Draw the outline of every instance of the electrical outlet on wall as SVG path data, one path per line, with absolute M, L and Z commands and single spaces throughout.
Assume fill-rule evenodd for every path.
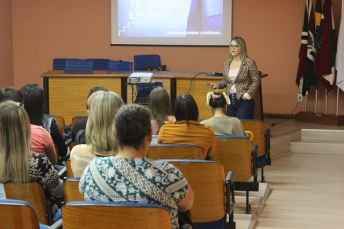
M 297 101 L 302 101 L 302 94 L 297 94 Z

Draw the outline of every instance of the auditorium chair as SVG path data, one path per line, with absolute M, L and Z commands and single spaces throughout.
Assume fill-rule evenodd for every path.
M 92 71 L 93 61 L 91 60 L 84 60 L 78 59 L 74 60 L 72 59 L 68 59 L 66 60 L 65 69 L 67 71 Z
M 84 197 L 79 191 L 79 186 L 80 178 L 68 178 L 68 179 L 64 181 L 63 185 L 65 197 L 65 203 L 67 203 L 75 201 L 84 201 Z
M 234 183 L 236 191 L 246 191 L 246 209 L 245 213 L 248 214 L 251 207 L 249 203 L 249 191 L 259 191 L 259 184 L 257 180 L 257 154 L 258 146 L 254 145 L 253 147 L 248 137 L 238 136 L 228 136 L 215 136 L 216 140 L 216 146 L 213 155 L 213 160 L 221 163 L 224 167 L 226 172 L 233 171 L 235 174 Z
M 140 228 L 141 229 L 172 229 L 170 214 L 165 208 L 159 205 L 140 203 L 118 202 L 81 201 L 74 202 L 70 202 L 62 207 L 63 229 L 90 228 L 101 228 L 124 229 Z
M 224 167 L 219 162 L 202 160 L 181 160 L 175 159 L 173 160 L 157 160 L 160 161 L 166 161 L 178 168 L 189 183 L 194 193 L 194 202 L 192 208 L 190 209 L 193 223 L 194 222 L 197 229 L 206 229 L 210 228 L 215 229 L 235 228 L 235 223 L 233 220 L 235 199 L 234 198 L 234 193 L 233 180 L 234 176 L 233 172 L 228 172 L 226 178 Z M 229 220 L 227 224 L 227 216 Z
M 108 62 L 111 60 L 107 59 L 85 59 L 87 60 L 91 60 L 93 61 L 92 66 L 92 70 L 107 70 Z
M 66 164 L 67 174 L 67 178 L 74 178 L 74 176 L 71 166 L 71 161 L 69 158 L 67 161 L 66 159 Z
M 197 146 L 181 144 L 150 144 L 147 156 L 150 158 L 155 160 L 160 159 L 198 159 L 203 160 L 203 152 L 201 148 Z
M 137 71 L 143 70 L 147 67 L 160 66 L 161 62 L 160 61 L 160 56 L 158 55 L 135 55 L 134 58 L 134 70 Z
M 48 118 L 52 118 L 55 119 L 57 126 L 58 126 L 62 136 L 64 136 L 66 128 L 65 121 L 63 117 L 59 115 L 45 114 L 43 115 Z
M 260 120 L 243 119 L 241 121 L 245 129 L 246 130 L 251 131 L 254 135 L 255 137 L 253 141 L 252 140 L 252 145 L 258 145 L 258 149 L 257 156 L 258 158 L 257 165 L 261 170 L 261 182 L 265 182 L 264 171 L 265 164 L 266 165 L 271 165 L 270 150 L 270 136 L 271 130 L 266 128 L 266 126 L 264 122 Z
M 65 70 L 66 60 L 78 60 L 74 58 L 55 58 L 53 61 L 53 70 Z
M 17 184 L 11 183 L 4 183 L 4 188 L 7 200 L 8 199 L 21 200 L 29 203 L 35 211 L 38 217 L 39 223 L 47 225 L 51 225 L 53 222 L 53 217 L 51 213 L 51 208 L 50 204 L 47 200 L 41 185 L 37 183 L 27 183 L 20 185 L 22 186 L 17 186 Z
M 119 60 L 117 61 L 109 61 L 108 63 L 107 70 L 110 71 L 132 71 L 133 63 L 134 62 L 124 61 Z
M 19 200 L 5 199 L 0 199 L 0 229 L 16 229 L 20 228 L 31 229 L 48 229 L 49 227 L 45 225 L 40 224 L 35 211 L 33 207 L 28 203 L 24 201 Z

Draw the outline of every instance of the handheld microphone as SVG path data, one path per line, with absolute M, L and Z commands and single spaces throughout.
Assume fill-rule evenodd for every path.
M 223 73 L 213 72 L 212 71 L 212 75 L 215 76 L 223 76 Z

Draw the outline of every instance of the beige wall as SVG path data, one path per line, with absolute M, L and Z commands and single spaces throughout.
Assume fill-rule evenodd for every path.
M 13 86 L 14 82 L 13 71 L 13 57 L 12 22 L 12 5 L 11 0 L 0 0 L 0 13 L 1 17 L 0 22 L 0 75 L 0 88 L 7 86 Z
M 52 62 L 54 58 L 109 58 L 115 60 L 119 59 L 133 61 L 134 54 L 159 54 L 163 64 L 167 65 L 168 70 L 179 71 L 197 71 L 218 72 L 222 71 L 223 63 L 228 56 L 228 48 L 224 47 L 160 47 L 110 46 L 110 1 L 88 0 L 61 0 L 57 1 L 35 0 L 13 0 L 13 48 L 14 70 L 14 86 L 19 87 L 30 82 L 36 82 L 42 85 L 41 73 L 52 69 Z M 243 36 L 247 42 L 250 57 L 256 60 L 259 70 L 270 75 L 262 81 L 264 104 L 264 113 L 279 114 L 290 114 L 296 104 L 296 99 L 298 91 L 295 80 L 298 64 L 298 56 L 304 11 L 306 1 L 296 0 L 281 1 L 277 0 L 233 0 L 233 36 Z M 332 0 L 336 26 L 339 27 L 341 0 Z M 334 93 L 330 93 L 331 103 L 329 113 L 335 113 Z M 295 112 L 303 110 L 303 103 L 301 103 Z M 312 103 L 314 92 L 309 99 L 313 110 Z M 341 107 L 341 113 L 344 114 L 344 107 Z M 344 98 L 342 94 L 340 99 L 344 102 Z M 320 103 L 319 110 L 324 106 Z

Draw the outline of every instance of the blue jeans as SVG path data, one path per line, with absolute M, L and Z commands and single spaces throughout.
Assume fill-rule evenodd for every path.
M 237 117 L 239 119 L 253 119 L 255 104 L 253 99 L 249 100 L 244 100 L 242 99 L 238 100 L 236 96 L 236 94 L 230 94 L 229 99 L 230 97 L 231 104 L 227 106 L 227 116 L 233 117 Z

